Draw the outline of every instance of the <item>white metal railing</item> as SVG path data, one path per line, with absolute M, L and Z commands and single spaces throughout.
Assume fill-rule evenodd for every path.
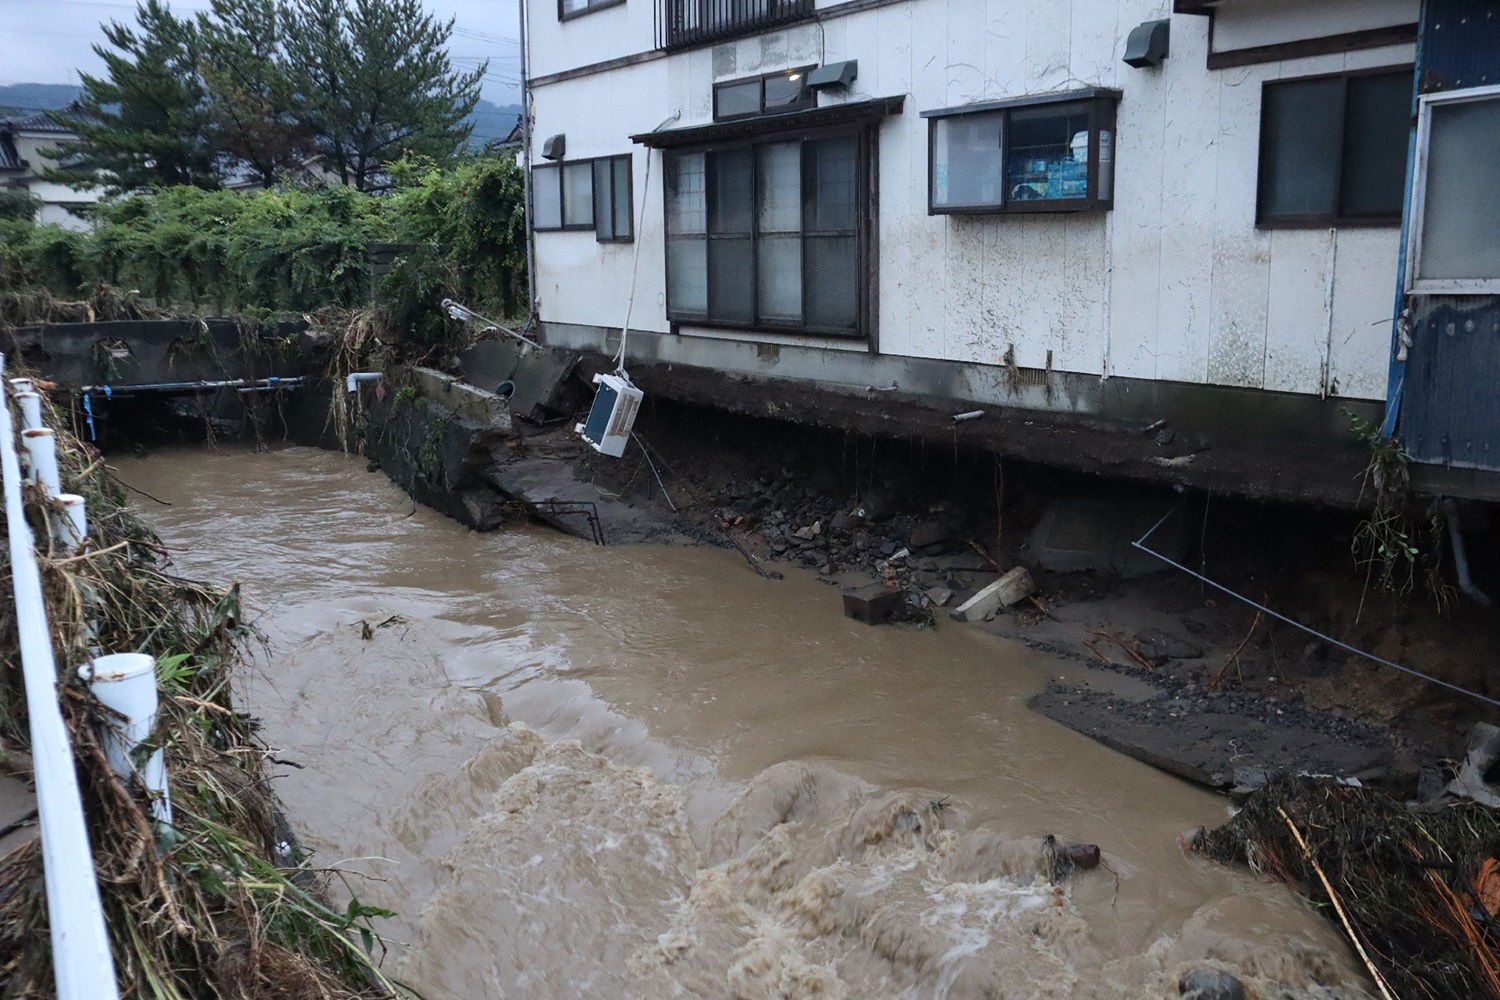
M 117 1000 L 118 992 L 69 737 L 59 706 L 56 668 L 31 531 L 24 514 L 16 436 L 3 378 L 5 359 L 0 354 L 0 461 L 21 659 L 30 732 L 54 972 L 59 1000 Z

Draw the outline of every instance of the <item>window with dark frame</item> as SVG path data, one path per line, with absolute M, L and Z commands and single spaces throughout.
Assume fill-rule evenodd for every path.
M 713 115 L 716 122 L 763 114 L 773 114 L 810 108 L 816 105 L 816 94 L 806 86 L 806 74 L 815 67 L 806 66 L 773 73 L 715 84 L 713 90 Z
M 599 242 L 629 242 L 633 239 L 631 155 L 617 155 L 533 166 L 532 173 L 533 230 L 538 231 L 579 231 L 593 229 Z
M 869 186 L 859 132 L 846 130 L 811 136 L 770 136 L 726 146 L 666 152 L 667 305 L 669 320 L 680 322 L 839 336 L 861 336 L 863 209 Z
M 1115 114 L 1119 91 L 1092 88 L 1081 91 L 999 101 L 922 113 L 929 119 L 929 214 L 1010 213 L 1104 210 L 1112 205 Z
M 604 8 L 623 5 L 627 0 L 558 0 L 558 19 L 561 21 L 585 15 Z
M 1267 82 L 1263 85 L 1257 226 L 1285 227 L 1400 223 L 1413 86 L 1413 68 L 1409 66 Z

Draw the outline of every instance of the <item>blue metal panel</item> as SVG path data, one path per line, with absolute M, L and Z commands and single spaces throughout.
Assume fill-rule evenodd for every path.
M 1419 35 L 1418 88 L 1423 93 L 1490 85 L 1500 82 L 1500 5 L 1493 0 L 1426 0 L 1423 6 Z
M 606 384 L 600 383 L 596 396 L 585 423 L 583 434 L 586 440 L 596 445 L 603 441 L 614 407 L 619 395 L 616 391 Z
M 1500 299 L 1489 296 L 1427 296 L 1420 299 L 1406 369 L 1406 403 L 1401 414 L 1401 438 L 1407 450 L 1417 461 L 1469 468 L 1500 469 Z

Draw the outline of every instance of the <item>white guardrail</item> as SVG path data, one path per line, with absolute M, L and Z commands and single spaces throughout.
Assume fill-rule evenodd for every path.
M 119 1000 L 116 982 L 68 733 L 59 706 L 56 668 L 31 530 L 24 514 L 15 427 L 6 397 L 7 384 L 3 379 L 5 359 L 0 354 L 0 459 L 21 658 L 30 734 L 54 972 L 59 1000 Z M 42 472 L 55 495 L 55 473 Z M 29 418 L 33 405 L 28 399 L 22 403 Z M 33 438 L 45 438 L 50 445 L 51 431 Z M 16 387 L 30 391 L 30 384 Z

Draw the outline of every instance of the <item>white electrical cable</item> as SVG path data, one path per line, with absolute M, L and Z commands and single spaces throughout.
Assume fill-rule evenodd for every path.
M 646 167 L 643 180 L 639 216 L 641 223 L 636 234 L 632 266 L 630 286 L 619 348 L 614 358 L 616 374 L 629 382 L 629 377 L 625 364 L 626 350 L 637 284 L 637 279 L 641 246 L 644 241 L 644 224 L 646 217 L 646 207 L 649 194 L 649 184 L 654 150 L 649 145 L 646 149 Z M 661 122 L 652 132 L 656 132 L 680 118 L 682 112 L 678 111 Z

